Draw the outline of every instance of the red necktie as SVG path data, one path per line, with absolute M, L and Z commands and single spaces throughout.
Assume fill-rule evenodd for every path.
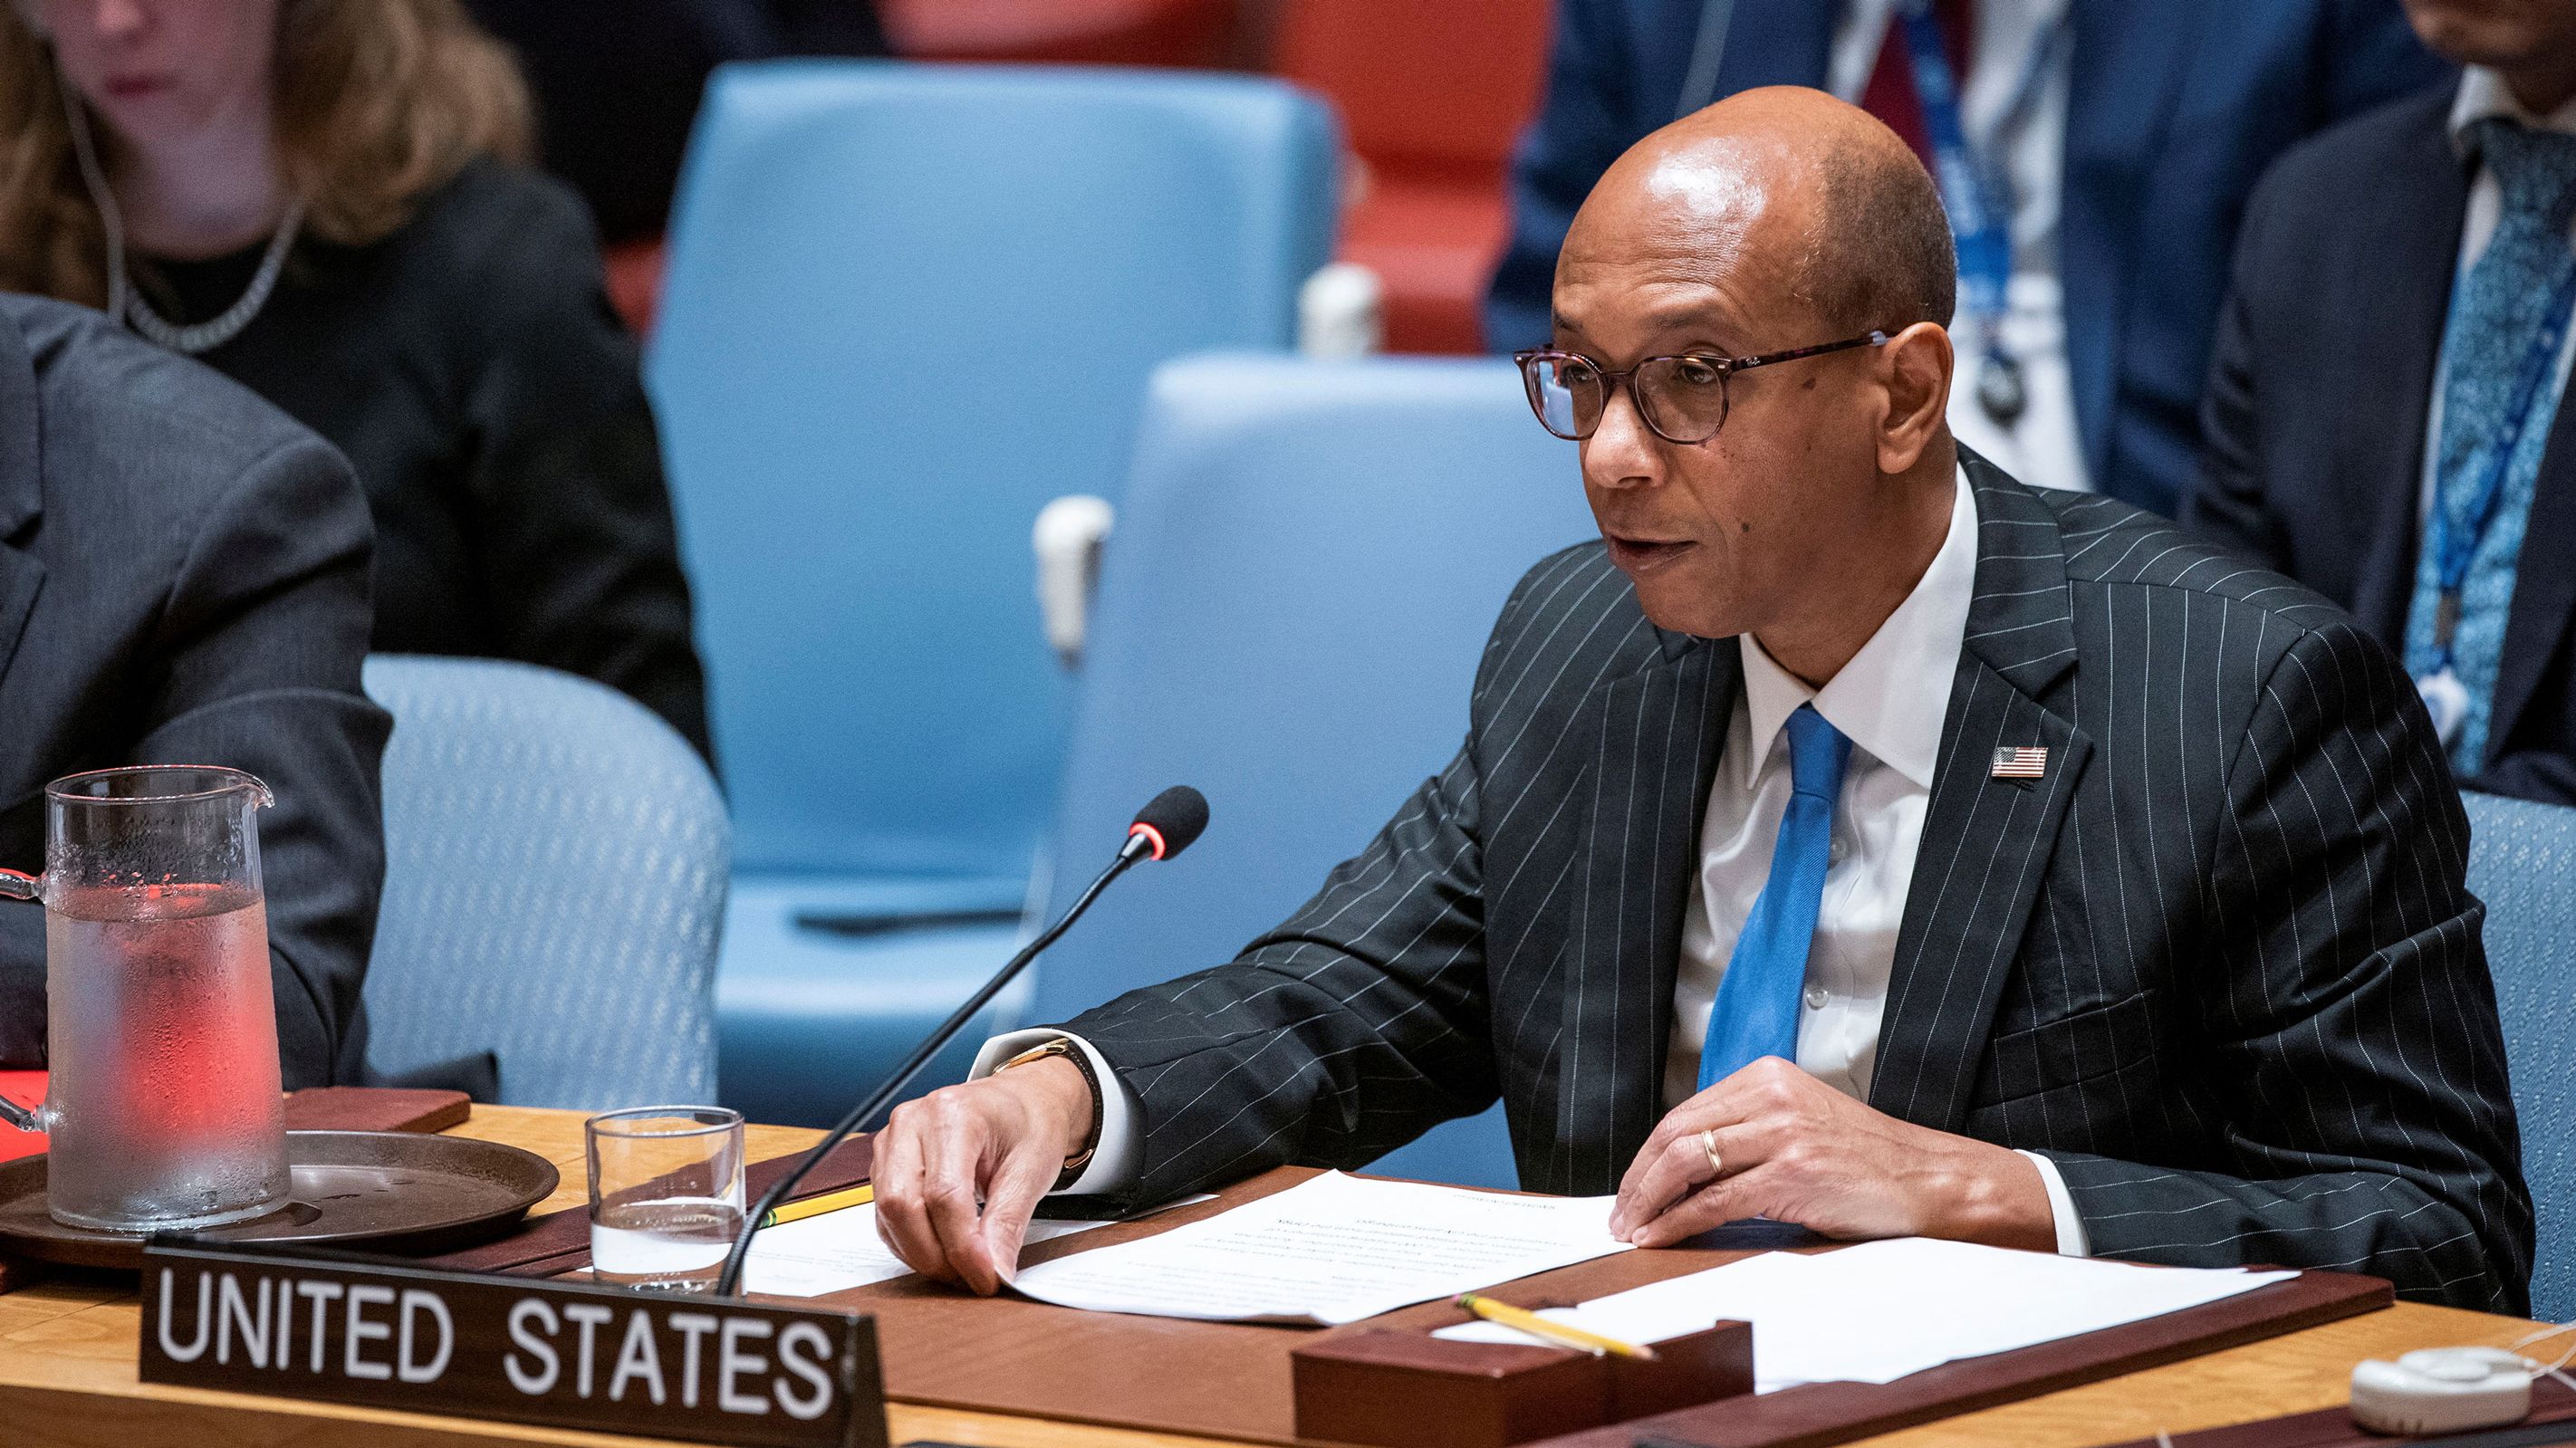
M 1879 56 L 1861 98 L 1861 106 L 1893 130 L 1930 166 L 1932 162 L 1928 133 L 1917 92 L 1901 14 L 1891 14 Z M 1964 93 L 1972 62 L 1973 0 L 1933 0 L 1932 12 L 1945 41 L 1944 50 L 1950 62 L 1955 86 Z

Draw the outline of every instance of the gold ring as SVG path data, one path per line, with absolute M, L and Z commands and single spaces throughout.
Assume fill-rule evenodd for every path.
M 1715 1140 L 1713 1128 L 1704 1130 L 1698 1135 L 1713 1178 L 1723 1175 L 1722 1159 Z

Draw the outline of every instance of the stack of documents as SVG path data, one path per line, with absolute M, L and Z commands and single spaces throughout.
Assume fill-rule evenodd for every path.
M 1152 1237 L 1071 1255 L 1021 1270 L 1013 1286 L 1032 1298 L 1069 1307 L 1182 1318 L 1334 1325 L 1631 1249 L 1608 1233 L 1612 1197 L 1572 1198 L 1506 1195 L 1425 1184 L 1369 1180 L 1328 1172 L 1286 1191 Z
M 2297 1275 L 2293 1272 L 2167 1269 L 1915 1238 L 1865 1243 L 1817 1255 L 1767 1254 L 1541 1314 L 1605 1336 L 1649 1344 L 1732 1319 L 1753 1323 L 1757 1392 L 1825 1381 L 1884 1383 L 1955 1360 L 2013 1350 L 2207 1304 Z M 1479 1322 L 1441 1330 L 1437 1336 L 1461 1340 L 1526 1343 L 1530 1338 L 1496 1324 Z

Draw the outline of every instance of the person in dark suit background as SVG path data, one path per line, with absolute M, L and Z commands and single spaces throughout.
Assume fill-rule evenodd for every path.
M 1524 1188 L 1618 1195 L 1611 1228 L 1650 1247 L 1757 1214 L 1845 1239 L 1915 1234 L 2188 1265 L 2327 1264 L 2387 1276 L 2409 1297 L 2514 1313 L 2525 1303 L 2534 1231 L 2476 901 L 2463 888 L 2467 821 L 2398 661 L 2324 599 L 2113 500 L 2022 486 L 1949 436 L 1954 255 L 1932 181 L 1888 128 L 1814 90 L 1742 93 L 1648 138 L 1611 169 L 1575 221 L 1558 267 L 1553 347 L 1521 356 L 1540 420 L 1572 439 L 1603 540 L 1542 561 L 1507 602 L 1476 680 L 1465 746 L 1302 911 L 1227 964 L 986 1045 L 974 1079 L 899 1108 L 876 1140 L 877 1221 L 890 1246 L 922 1271 L 990 1292 L 1015 1259 L 1031 1209 L 1050 1187 L 1160 1200 L 1289 1162 L 1356 1168 L 1443 1120 L 1503 1101 Z
M 53 301 L 0 294 L 0 740 L 0 866 L 34 874 L 44 866 L 44 784 L 76 771 L 143 763 L 223 764 L 259 776 L 276 797 L 258 820 L 282 1072 L 288 1089 L 360 1080 L 365 1042 L 360 1000 L 384 867 L 378 768 L 391 723 L 360 689 L 369 628 L 370 517 L 347 463 L 323 441 L 234 383 L 127 336 L 94 313 Z M 47 1025 L 45 911 L 0 901 L 0 1066 L 42 1067 Z
M 611 245 L 658 237 L 665 227 L 689 132 L 709 73 L 720 63 L 803 55 L 882 56 L 889 51 L 873 0 L 467 0 L 477 19 L 519 55 L 539 105 L 541 150 L 546 167 L 581 192 Z
M 0 286 L 106 307 L 125 324 L 238 380 L 333 442 L 355 467 L 376 515 L 376 650 L 518 659 L 587 676 L 638 699 L 708 753 L 704 684 L 655 428 L 633 342 L 607 308 L 597 245 L 580 201 L 558 182 L 512 163 L 526 152 L 528 98 L 509 57 L 450 0 L 29 0 L 0 6 Z
M 2269 161 L 2306 134 L 2439 79 L 2444 69 L 2410 36 L 2394 0 L 2158 0 L 1938 0 L 1926 18 L 1960 102 L 1961 153 L 1986 179 L 1973 198 L 1944 193 L 1954 218 L 1964 219 L 1960 381 L 1951 417 L 1961 439 L 2023 477 L 2056 487 L 2087 487 L 2170 517 L 2193 476 L 2199 444 L 2197 410 L 2231 246 L 2246 197 Z M 1498 351 L 1544 344 L 1556 254 L 1575 208 L 1613 159 L 1638 138 L 1708 100 L 1768 83 L 1819 86 L 1863 104 L 1934 155 L 1902 0 L 1559 0 L 1546 102 L 1514 161 L 1512 234 L 1488 295 L 1488 343 Z M 1987 357 L 2011 359 L 1989 379 Z
M 2351 121 L 2287 155 L 2257 193 L 2246 222 L 2209 384 L 2206 465 L 2184 518 L 2199 530 L 2327 595 L 2402 654 L 2442 726 L 2452 767 L 2466 788 L 2576 805 L 2576 410 L 2564 407 L 2576 284 L 2576 4 L 2568 0 L 2407 0 L 2427 44 L 2469 67 L 2460 82 Z

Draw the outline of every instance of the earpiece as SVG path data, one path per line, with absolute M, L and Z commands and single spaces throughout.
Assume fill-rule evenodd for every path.
M 2353 1421 L 2362 1428 L 2390 1434 L 2423 1435 L 2519 1423 L 2530 1411 L 2530 1385 L 2540 1366 L 2506 1349 L 2482 1347 L 2453 1347 L 2412 1351 L 2392 1361 L 2373 1359 L 2358 1364 L 2353 1371 L 2350 1410 Z

